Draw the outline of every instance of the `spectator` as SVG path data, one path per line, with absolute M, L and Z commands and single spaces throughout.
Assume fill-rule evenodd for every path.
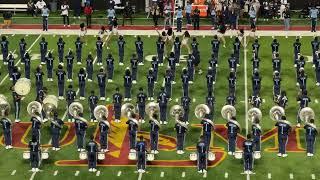
M 112 20 L 115 16 L 115 10 L 110 6 L 108 10 L 107 11 L 108 25 L 110 26 L 112 24 Z
M 310 10 L 309 15 L 311 19 L 311 28 L 312 26 L 311 32 L 316 32 L 316 25 L 319 12 L 318 8 L 317 10 L 315 6 L 313 6 Z
M 165 15 L 164 26 L 165 28 L 171 26 L 172 18 L 172 7 L 170 1 L 167 1 L 167 2 L 164 8 L 164 17 Z
M 290 15 L 290 11 L 288 7 L 285 7 L 287 8 L 283 11 L 284 23 L 285 29 L 287 32 L 290 28 L 290 17 L 291 19 Z
M 81 7 L 85 6 L 83 4 L 82 6 L 82 1 L 78 1 L 80 0 L 74 2 L 74 9 L 73 7 L 74 11 L 74 17 L 78 17 L 78 19 L 80 19 L 81 11 Z
M 35 16 L 35 9 L 36 11 L 35 5 L 33 1 L 34 0 L 29 0 L 27 4 L 28 10 L 27 8 L 27 13 L 33 15 L 31 16 Z
M 9 11 L 7 11 L 3 13 L 4 24 L 5 28 L 9 28 L 11 26 L 12 20 L 12 13 Z
M 158 25 L 158 20 L 160 13 L 160 9 L 158 5 L 156 4 L 155 4 L 152 9 L 152 13 L 151 11 L 153 18 L 154 26 L 157 27 Z
M 257 30 L 256 29 L 256 12 L 253 6 L 251 6 L 249 13 L 250 23 L 252 32 L 253 31 Z
M 187 21 L 187 25 L 191 25 L 191 17 L 192 7 L 189 1 L 188 1 L 186 6 L 185 9 L 186 17 Z
M 211 10 L 210 15 L 211 19 L 212 27 L 211 29 L 215 29 L 216 25 L 216 11 L 214 7 L 212 7 Z
M 125 7 L 124 6 L 123 19 L 122 26 L 124 26 L 125 19 L 128 19 L 129 17 L 131 25 L 133 24 L 133 20 L 132 13 L 133 15 L 133 10 L 131 6 L 127 0 Z
M 65 0 L 61 6 L 61 14 L 63 18 L 64 27 L 66 27 L 66 24 L 69 28 L 70 26 L 69 19 L 69 15 L 68 10 L 69 12 L 69 6 Z
M 231 10 L 230 15 L 230 24 L 231 30 L 233 30 L 237 29 L 237 15 L 235 11 L 236 10 Z
M 42 0 L 41 0 L 37 1 L 37 3 L 35 4 L 36 10 L 36 16 L 38 13 L 42 13 L 42 11 L 46 5 L 46 3 Z
M 110 0 L 108 4 L 108 9 L 111 9 L 109 8 L 114 9 L 115 5 L 115 1 L 114 0 Z
M 84 9 L 84 13 L 86 17 L 87 27 L 90 28 L 91 28 L 91 18 L 93 11 L 92 7 L 88 4 L 87 3 Z
M 199 25 L 200 17 L 200 9 L 199 11 L 198 7 L 196 7 L 193 12 L 193 16 L 194 30 L 199 30 L 199 29 L 200 23 Z
M 42 12 L 43 24 L 43 31 L 48 31 L 48 22 L 49 12 L 50 12 L 46 5 L 42 8 Z

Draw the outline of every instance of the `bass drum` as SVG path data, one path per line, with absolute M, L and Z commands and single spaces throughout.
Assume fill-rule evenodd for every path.
M 30 92 L 31 88 L 31 83 L 30 79 L 24 78 L 20 78 L 20 80 L 19 78 L 14 86 L 14 89 L 17 94 L 21 96 L 25 96 L 26 95 Z

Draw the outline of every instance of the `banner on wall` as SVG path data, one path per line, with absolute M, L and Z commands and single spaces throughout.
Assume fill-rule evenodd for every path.
M 205 1 L 207 0 L 194 0 L 194 3 L 192 5 L 192 10 L 196 9 L 196 6 L 200 11 L 200 17 L 206 17 L 207 15 L 207 11 L 208 7 L 209 6 L 205 5 Z

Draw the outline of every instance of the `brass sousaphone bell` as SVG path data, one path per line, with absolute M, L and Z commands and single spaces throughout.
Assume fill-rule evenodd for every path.
M 314 119 L 315 118 L 315 114 L 312 108 L 308 107 L 304 107 L 306 108 L 301 109 L 299 115 L 300 119 L 306 123 L 310 123 L 309 122 L 310 119 Z
M 146 114 L 150 117 L 154 116 L 152 115 L 159 112 L 160 108 L 159 109 L 159 104 L 154 102 L 150 102 L 146 105 L 145 110 Z
M 30 92 L 31 88 L 31 83 L 30 79 L 25 78 L 22 78 L 18 79 L 14 86 L 14 90 L 17 94 L 21 96 L 25 96 Z
M 269 114 L 270 118 L 274 121 L 278 121 L 282 119 L 280 118 L 285 115 L 285 111 L 282 107 L 278 106 L 274 106 L 270 109 Z
M 51 120 L 54 118 L 54 112 L 57 110 L 58 106 L 58 98 L 56 96 L 52 95 L 47 95 L 43 101 L 43 109 L 46 115 L 46 119 L 47 117 L 50 121 Z
M 183 107 L 179 105 L 175 105 L 171 107 L 170 111 L 170 115 L 175 118 L 176 121 L 179 120 L 179 117 L 184 115 L 185 112 L 184 111 Z
M 206 104 L 200 104 L 196 106 L 195 111 L 195 116 L 199 119 L 205 118 L 204 117 L 205 115 L 210 113 L 211 110 L 210 109 Z
M 238 121 L 232 120 L 231 118 L 236 116 L 236 110 L 234 106 L 230 105 L 225 105 L 221 110 L 221 114 L 223 118 L 230 122 L 234 123 L 235 124 L 239 127 L 239 128 L 241 132 L 241 126 Z
M 27 107 L 27 111 L 30 116 L 35 117 L 41 122 L 43 122 L 41 117 L 40 116 L 42 110 L 42 106 L 40 102 L 36 101 L 33 101 L 29 103 Z
M 250 121 L 252 122 L 250 123 L 256 123 L 254 122 L 255 120 L 256 119 L 261 120 L 262 118 L 262 113 L 260 109 L 256 108 L 253 108 L 249 109 L 247 113 L 248 119 Z
M 10 104 L 7 99 L 3 94 L 0 94 L 0 116 L 5 117 L 9 115 L 10 111 Z
M 109 115 L 107 107 L 103 105 L 98 105 L 94 110 L 94 114 L 95 118 L 99 121 L 107 121 L 108 113 Z
M 127 118 L 131 118 L 133 113 L 134 114 L 135 114 L 135 110 L 136 110 L 133 104 L 129 103 L 126 103 L 122 105 L 121 110 L 121 115 Z
M 69 109 L 68 110 L 71 116 L 80 120 L 86 123 L 88 123 L 88 121 L 82 117 L 80 117 L 80 114 L 83 113 L 83 105 L 81 103 L 77 102 L 74 102 L 69 105 Z

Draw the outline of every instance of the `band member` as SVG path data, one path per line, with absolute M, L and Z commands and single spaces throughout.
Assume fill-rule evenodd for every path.
M 305 126 L 304 127 L 305 131 L 306 129 L 306 137 L 307 155 L 308 157 L 312 157 L 314 154 L 314 149 L 316 137 L 318 134 L 318 132 L 315 124 L 314 123 L 314 119 L 310 119 L 308 123 L 307 122 Z
M 315 62 L 317 58 L 319 58 L 317 53 L 319 49 L 320 44 L 318 40 L 318 39 L 317 35 L 312 42 L 311 40 L 312 53 L 313 59 L 313 67 L 315 66 Z
M 113 80 L 114 68 L 114 59 L 111 54 L 108 54 L 108 56 L 106 60 L 106 66 L 108 77 L 108 82 L 113 82 L 112 78 Z
M 187 62 L 187 66 L 188 74 L 190 78 L 188 79 L 190 79 L 189 83 L 192 84 L 193 84 L 195 69 L 195 57 L 191 54 L 189 54 L 188 57 Z
M 251 59 L 252 63 L 252 68 L 253 72 L 255 69 L 259 69 L 260 65 L 260 61 L 261 61 L 259 57 L 255 54 L 253 54 L 253 58 Z M 273 68 L 276 69 L 274 68 L 275 64 L 273 62 Z
M 212 68 L 213 67 L 209 67 L 208 70 L 207 75 L 206 73 L 207 87 L 208 94 L 213 94 L 213 87 L 215 83 L 216 73 L 215 71 L 216 67 Z
M 262 130 L 260 124 L 259 126 L 260 120 L 257 118 L 255 118 L 253 122 L 251 130 L 252 130 L 253 141 L 254 145 L 254 151 L 259 151 L 260 153 L 261 149 L 261 136 Z
M 36 141 L 40 143 L 40 138 L 41 134 L 40 131 L 41 127 L 41 123 L 42 119 L 41 120 L 40 114 L 36 113 L 31 117 L 32 128 L 31 126 L 32 137 L 36 138 Z
M 7 61 L 9 49 L 9 42 L 6 37 L 7 36 L 2 36 L 1 47 L 1 52 L 3 56 L 3 61 L 4 65 L 7 65 L 8 63 Z
M 234 155 L 236 147 L 237 135 L 240 131 L 240 127 L 239 127 L 235 117 L 232 117 L 227 123 L 226 125 L 228 129 L 228 154 L 230 155 Z
M 44 73 L 42 71 L 42 66 L 40 65 L 36 68 L 35 77 L 36 93 L 38 97 L 38 95 L 41 89 L 43 89 L 43 77 Z
M 261 104 L 262 104 L 262 100 L 260 96 L 258 95 L 260 94 L 255 94 L 257 95 L 252 95 L 250 99 L 249 98 L 249 103 L 253 106 L 251 107 L 260 108 Z
M 181 77 L 182 85 L 183 96 L 189 96 L 189 84 L 190 78 L 188 72 L 186 68 L 185 67 L 182 71 Z
M 155 83 L 157 83 L 158 77 L 158 68 L 160 65 L 156 56 L 153 56 L 152 59 L 151 66 L 153 70 L 153 74 L 155 79 Z
M 158 96 L 157 101 L 159 103 L 160 113 L 160 124 L 167 124 L 167 109 L 168 99 L 169 99 L 166 92 L 165 91 L 163 87 L 161 87 L 161 91 Z
M 107 120 L 103 120 L 99 122 L 99 131 L 100 133 L 99 140 L 101 147 L 101 152 L 106 152 L 110 151 L 108 149 L 108 135 L 110 131 L 110 125 L 108 121 Z M 106 116 L 105 118 L 107 118 Z
M 59 37 L 57 44 L 58 52 L 58 54 L 59 64 L 63 64 L 64 52 L 65 43 L 62 38 L 63 37 Z
M 74 124 L 75 122 L 75 128 L 77 140 L 77 148 L 78 148 L 77 150 L 78 152 L 86 150 L 84 148 L 85 143 L 85 139 L 86 131 L 88 127 L 87 122 L 85 122 L 83 118 L 83 114 L 81 113 L 80 112 L 79 117 L 74 117 L 75 121 Z
M 73 68 L 73 62 L 74 58 L 73 53 L 70 49 L 68 53 L 68 55 L 64 58 L 66 58 L 67 68 L 67 81 L 72 82 L 73 76 L 72 78 Z
M 80 37 L 77 37 L 77 40 L 75 42 L 76 54 L 77 64 L 80 64 L 78 65 L 82 64 L 82 52 L 83 42 L 82 42 Z
M 21 60 L 21 64 L 22 64 L 26 63 L 24 62 L 24 58 L 26 51 L 27 43 L 26 43 L 24 38 L 21 38 L 20 42 L 19 43 L 20 56 Z
M 159 153 L 158 148 L 159 132 L 161 126 L 158 120 L 158 114 L 154 113 L 150 118 L 149 125 L 150 123 L 150 139 L 151 153 L 156 154 L 158 154 Z
M 137 153 L 137 168 L 139 173 L 144 173 L 146 168 L 146 155 L 147 149 L 146 145 L 147 147 L 145 140 L 144 142 L 143 136 L 140 136 L 138 141 L 135 147 L 135 149 Z
M 142 41 L 140 36 L 138 36 L 137 39 L 137 41 L 135 41 L 136 53 L 138 56 L 139 65 L 144 65 L 143 62 L 143 41 Z
M 300 40 L 299 39 L 298 37 L 294 43 L 293 42 L 294 52 L 294 60 L 298 59 L 298 54 L 300 54 L 301 44 Z
M 124 7 L 123 16 L 123 21 L 122 26 L 124 26 L 124 23 L 125 19 L 129 18 L 130 19 L 130 23 L 132 26 L 133 22 L 133 19 L 132 14 L 134 13 L 132 7 L 129 3 L 129 1 L 127 1 Z
M 132 57 L 130 61 L 131 65 L 132 77 L 132 83 L 135 84 L 137 83 L 138 65 L 138 59 L 137 59 L 135 54 L 132 54 Z
M 212 42 L 211 40 L 212 49 L 212 53 L 214 56 L 215 57 L 218 59 L 219 58 L 218 54 L 219 52 L 220 42 L 217 35 L 214 35 Z
M 286 91 L 281 91 L 281 95 L 278 95 L 277 99 L 276 100 L 277 105 L 278 105 L 285 109 L 286 105 L 287 107 L 288 99 L 286 95 Z
M 180 66 L 180 61 L 181 47 L 181 43 L 179 39 L 179 37 L 175 37 L 175 40 L 173 44 L 175 57 L 176 61 L 176 66 Z
M 97 122 L 97 121 L 94 115 L 94 110 L 98 103 L 98 98 L 99 100 L 98 96 L 95 95 L 94 91 L 91 91 L 91 95 L 88 98 L 88 102 L 90 114 L 90 122 Z
M 8 67 L 8 72 L 10 80 L 13 80 L 12 75 L 13 70 L 15 65 L 15 60 L 13 54 L 10 52 L 8 59 L 7 63 L 8 61 L 7 69 Z
M 117 86 L 115 94 L 113 94 L 113 105 L 115 120 L 116 123 L 121 122 L 120 120 L 121 116 L 121 112 L 122 100 L 122 96 L 119 91 L 119 89 Z
M 95 136 L 91 135 L 90 140 L 87 145 L 86 148 L 87 152 L 88 164 L 89 172 L 95 172 L 97 171 L 96 167 L 97 169 L 97 158 L 98 148 L 98 144 L 94 141 L 94 137 Z
M 179 116 L 179 118 L 180 119 L 176 120 L 175 128 L 177 135 L 177 154 L 184 154 L 184 146 L 186 133 L 188 129 L 188 125 L 186 123 L 183 118 L 183 116 Z
M 216 54 L 211 54 L 211 58 L 209 60 L 209 65 L 208 69 L 210 66 L 214 71 L 216 75 L 216 69 L 218 66 L 218 58 L 214 55 Z
M 198 172 L 201 173 L 206 173 L 207 171 L 207 156 L 208 152 L 206 146 L 206 142 L 205 144 L 203 136 L 200 136 L 200 138 L 199 143 L 198 141 L 196 148 L 197 146 L 197 162 Z
M 260 45 L 258 41 L 258 39 L 255 39 L 254 43 L 252 45 L 252 50 L 254 54 L 258 57 L 259 57 L 259 53 Z
M 282 116 L 280 121 L 279 121 L 274 125 L 278 127 L 278 135 L 279 153 L 277 155 L 280 157 L 287 157 L 286 151 L 286 147 L 288 140 L 288 136 L 291 130 L 291 127 L 289 122 L 287 121 L 285 116 Z
M 208 96 L 206 98 L 206 105 L 209 107 L 210 111 L 209 115 L 209 119 L 214 119 L 215 103 L 215 101 L 216 103 L 215 98 L 212 94 L 213 93 L 208 93 Z
M 160 35 L 158 38 L 158 41 L 156 43 L 157 50 L 157 54 L 158 60 L 160 64 L 163 64 L 164 55 L 165 51 L 165 42 Z
M 125 95 L 124 101 L 131 101 L 131 97 L 132 81 L 132 76 L 130 71 L 128 67 L 125 71 L 125 74 L 123 78 L 124 78 Z
M 40 46 L 41 61 L 41 64 L 45 64 L 45 57 L 47 53 L 48 46 L 48 42 L 46 42 L 45 37 L 42 37 L 42 39 L 39 44 Z
M 98 84 L 100 93 L 100 100 L 105 100 L 106 84 L 106 78 L 107 76 L 105 72 L 104 73 L 104 69 L 105 68 L 101 67 L 98 74 L 97 75 Z
M 139 116 L 139 121 L 140 123 L 144 123 L 145 122 L 144 117 L 145 119 L 145 107 L 147 96 L 143 91 L 143 89 L 141 86 L 139 89 L 139 93 L 137 95 L 137 101 Z
M 277 39 L 274 39 L 272 43 L 271 42 L 272 53 L 279 53 L 279 48 L 280 44 L 278 43 Z
M 47 57 L 46 58 L 47 74 L 47 81 L 53 81 L 53 70 L 54 62 L 54 58 L 51 52 L 49 52 Z
M 303 90 L 301 96 L 300 94 L 297 98 L 297 102 L 298 102 L 300 106 L 298 111 L 297 114 L 297 127 L 300 127 L 301 119 L 299 115 L 301 110 L 302 109 L 306 107 L 308 107 L 308 106 L 311 101 L 312 100 L 308 97 L 307 90 Z
M 201 121 L 202 126 L 202 130 L 203 134 L 202 135 L 204 143 L 205 143 L 207 153 L 209 150 L 210 152 L 210 147 L 212 131 L 214 130 L 214 126 L 213 122 L 210 118 L 210 115 L 208 114 L 207 113 Z
M 130 152 L 133 152 L 135 150 L 136 144 L 137 135 L 138 127 L 138 121 L 136 119 L 136 115 L 134 114 L 133 113 L 126 123 L 127 125 L 128 123 L 129 136 Z
M 281 85 L 281 79 L 282 81 L 279 71 L 274 71 L 273 80 L 273 91 L 274 99 L 275 99 L 280 95 Z
M 255 71 L 252 77 L 252 85 L 253 89 L 252 89 L 254 97 L 255 96 L 257 95 L 260 94 L 261 84 L 261 77 L 258 70 L 255 70 Z
M 181 100 L 181 105 L 183 108 L 184 109 L 183 120 L 186 124 L 189 124 L 189 114 L 190 108 L 191 98 L 188 96 L 182 96 L 180 102 Z
M 148 100 L 149 100 L 153 101 L 154 99 L 154 89 L 155 79 L 153 69 L 151 68 L 148 73 L 147 77 L 148 89 Z
M 29 145 L 30 155 L 30 162 L 32 170 L 32 172 L 38 172 L 39 170 L 40 162 L 41 156 L 40 158 L 41 151 L 40 147 L 40 143 L 36 137 L 37 136 L 32 136 L 32 140 L 30 141 L 28 147 Z
M 65 78 L 66 73 L 63 69 L 63 66 L 62 65 L 58 65 L 58 71 L 57 69 L 56 73 L 58 80 L 58 98 L 61 99 L 59 100 L 64 99 L 64 94 Z
M 86 73 L 84 69 L 85 68 L 81 68 L 79 71 L 78 75 L 79 87 L 80 96 L 80 100 L 84 100 L 85 98 L 85 91 L 86 77 Z
M 167 96 L 169 99 L 170 102 L 171 100 L 172 88 L 173 80 L 172 82 L 173 76 L 171 70 L 172 69 L 168 69 L 167 68 L 166 73 L 164 77 L 164 84 L 163 86 L 165 87 L 165 91 L 167 95 Z
M 73 103 L 76 97 L 76 92 L 72 89 L 73 87 L 74 86 L 70 85 L 69 84 L 68 89 L 66 92 L 67 109 L 68 110 L 70 105 L 72 103 Z M 68 113 L 68 122 L 72 122 L 70 121 L 74 122 L 74 118 L 72 116 L 69 112 L 69 110 Z
M 96 45 L 97 61 L 97 65 L 101 65 L 100 66 L 102 65 L 102 61 L 103 47 L 103 42 L 100 37 L 97 37 Z
M 58 116 L 58 114 L 55 110 L 54 114 L 54 118 L 51 122 L 51 127 L 52 143 L 52 150 L 57 151 L 61 150 L 60 149 L 59 141 L 60 137 L 61 130 L 64 123 Z
M 22 96 L 19 95 L 15 92 L 14 87 L 13 85 L 11 88 L 13 99 L 15 114 L 15 122 L 20 122 L 20 112 L 21 100 Z
M 240 64 L 240 53 L 241 43 L 238 37 L 237 38 L 236 36 L 235 41 L 233 44 L 233 53 L 236 59 L 237 65 L 238 67 Z
M 21 76 L 20 70 L 20 67 L 15 66 L 13 69 L 12 76 L 12 80 L 14 85 L 20 78 Z
M 91 53 L 89 53 L 87 58 L 86 61 L 86 66 L 87 74 L 88 78 L 87 78 L 89 82 L 92 82 L 93 78 L 93 74 L 94 68 L 93 61 L 94 61 Z
M 3 129 L 3 133 L 5 146 L 5 149 L 11 149 L 13 148 L 12 143 L 12 123 L 10 119 L 6 117 L 4 117 L 2 117 L 0 121 L 1 124 Z M 7 114 L 5 114 L 5 116 L 9 115 Z
M 298 84 L 301 91 L 306 90 L 307 85 L 307 81 L 308 77 L 305 73 L 304 69 L 300 69 L 298 77 L 298 81 L 297 86 Z
M 28 52 L 26 52 L 23 58 L 24 60 L 25 65 L 24 63 L 25 69 L 24 67 L 25 73 L 25 78 L 30 79 L 30 74 L 31 64 L 31 60 L 30 56 Z
M 119 60 L 119 65 L 122 66 L 124 65 L 123 60 L 124 62 L 124 55 L 125 45 L 126 43 L 123 36 L 121 35 L 120 34 L 119 39 L 117 42 L 118 46 Z
M 273 67 L 273 71 L 276 71 L 281 72 L 281 58 L 279 57 L 279 53 L 275 53 L 275 55 L 273 56 L 275 56 L 272 60 Z
M 253 166 L 253 149 L 255 145 L 251 138 L 252 138 L 250 133 L 249 135 L 248 133 L 247 138 L 243 143 L 243 154 L 244 168 L 244 172 L 248 174 L 252 174 Z
M 236 78 L 237 80 L 236 76 L 235 71 L 232 70 L 229 74 L 228 80 L 229 84 L 229 94 L 231 95 L 235 95 L 236 87 Z
M 300 56 L 300 54 L 298 54 L 298 58 L 294 61 L 294 67 L 296 68 L 296 72 L 297 82 L 299 79 L 299 75 L 302 69 L 304 69 L 306 63 L 304 57 L 305 56 Z
M 236 98 L 235 94 L 230 93 L 229 96 L 226 97 L 226 105 L 230 105 L 235 106 L 236 104 Z
M 200 16 L 200 11 L 197 6 L 193 11 L 193 22 L 194 30 L 199 30 Z

